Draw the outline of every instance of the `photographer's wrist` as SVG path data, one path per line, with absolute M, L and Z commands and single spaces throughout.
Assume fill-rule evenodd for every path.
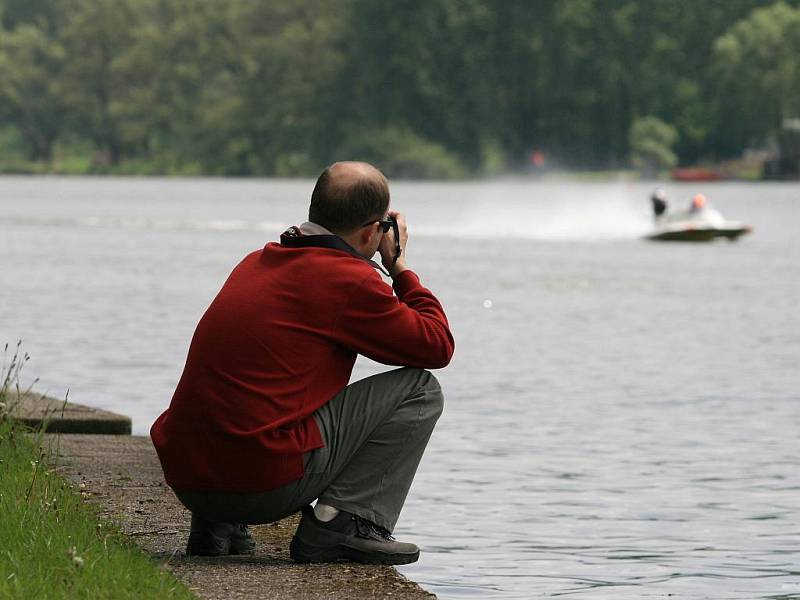
M 404 271 L 408 270 L 408 266 L 406 264 L 404 260 L 400 259 L 394 265 L 389 267 L 388 271 L 391 277 L 394 278 Z

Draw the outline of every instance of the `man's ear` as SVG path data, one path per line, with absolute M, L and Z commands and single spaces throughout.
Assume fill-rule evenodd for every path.
M 376 233 L 377 229 L 374 223 L 367 227 L 363 227 L 359 237 L 361 244 L 367 246 L 372 244 L 373 237 Z

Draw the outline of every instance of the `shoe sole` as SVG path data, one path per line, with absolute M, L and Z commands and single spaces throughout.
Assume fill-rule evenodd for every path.
M 414 553 L 381 553 L 369 552 L 343 545 L 339 545 L 331 547 L 321 547 L 311 546 L 295 538 L 290 544 L 290 555 L 293 560 L 302 563 L 327 563 L 345 560 L 367 564 L 399 565 L 412 563 L 417 561 L 419 557 L 419 549 Z
M 201 556 L 214 557 L 225 556 L 231 553 L 216 549 L 204 548 L 186 548 L 186 555 L 193 557 Z

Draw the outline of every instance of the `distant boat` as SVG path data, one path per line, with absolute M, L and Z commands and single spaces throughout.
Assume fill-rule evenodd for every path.
M 655 220 L 655 226 L 652 232 L 644 237 L 648 239 L 658 241 L 676 241 L 705 242 L 720 238 L 724 238 L 733 241 L 752 231 L 752 227 L 737 221 L 726 220 L 717 210 L 708 206 L 704 195 L 698 194 L 693 198 L 689 209 L 668 215 L 666 198 L 662 190 L 656 190 L 651 198 L 653 204 Z
M 703 181 L 716 181 L 726 178 L 720 171 L 708 168 L 696 167 L 698 168 L 676 168 L 671 171 L 671 176 L 673 180 L 680 181 L 698 182 Z

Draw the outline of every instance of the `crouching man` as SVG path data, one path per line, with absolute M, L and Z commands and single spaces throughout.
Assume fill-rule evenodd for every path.
M 246 525 L 274 522 L 302 509 L 302 518 L 289 550 L 293 559 L 302 562 L 325 562 L 343 559 L 369 563 L 402 564 L 417 561 L 420 550 L 413 544 L 396 541 L 391 535 L 421 458 L 444 403 L 439 383 L 427 370 L 447 366 L 455 348 L 443 307 L 406 264 L 407 229 L 404 216 L 391 210 L 388 183 L 380 171 L 365 163 L 341 162 L 328 167 L 318 179 L 310 201 L 309 222 L 286 230 L 279 241 L 249 255 L 235 268 L 197 325 L 181 379 L 168 409 L 155 421 L 150 432 L 169 485 L 193 515 L 187 553 L 195 555 L 250 553 L 255 547 Z M 380 362 L 403 367 L 347 385 L 358 353 Z M 378 251 L 395 293 L 376 271 L 382 267 L 371 259 Z

